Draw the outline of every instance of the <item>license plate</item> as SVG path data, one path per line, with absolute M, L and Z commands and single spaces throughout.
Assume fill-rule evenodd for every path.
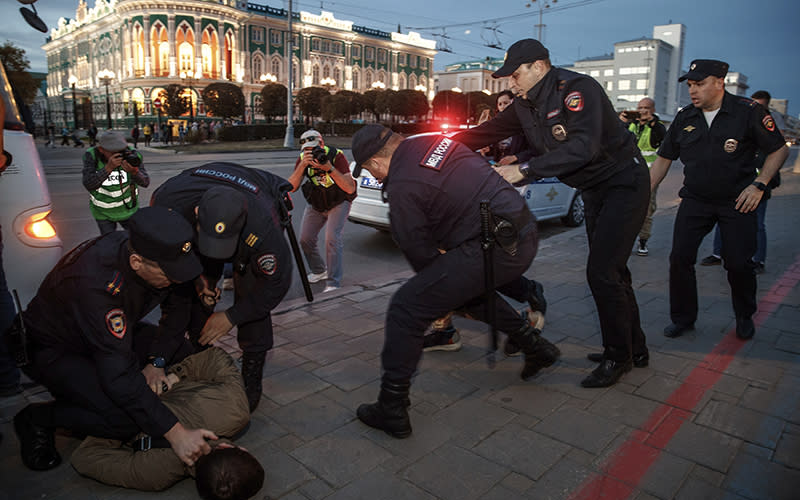
M 382 189 L 382 183 L 376 179 L 371 177 L 362 177 L 360 185 L 365 188 L 372 189 L 378 189 L 378 190 Z

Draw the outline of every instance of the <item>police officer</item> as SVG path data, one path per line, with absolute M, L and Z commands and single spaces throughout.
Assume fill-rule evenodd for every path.
M 538 40 L 524 39 L 513 44 L 509 49 L 503 66 L 492 75 L 496 78 L 510 76 L 512 89 L 518 97 L 511 105 L 492 120 L 453 137 L 473 150 L 523 131 L 535 155 L 528 163 L 497 167 L 498 172 L 511 183 L 526 183 L 539 178 L 556 176 L 564 183 L 581 190 L 585 208 L 589 253 L 587 265 L 587 279 L 593 294 L 599 316 L 604 348 L 602 355 L 592 354 L 589 359 L 600 361 L 600 365 L 580 383 L 585 387 L 604 387 L 615 384 L 632 365 L 647 366 L 649 358 L 627 262 L 632 247 L 645 216 L 650 193 L 647 167 L 637 147 L 634 137 L 621 122 L 601 86 L 591 77 L 551 66 L 547 49 Z
M 203 259 L 203 274 L 197 282 L 199 295 L 206 303 L 196 299 L 189 336 L 203 346 L 210 344 L 237 326 L 239 345 L 243 352 L 242 373 L 251 410 L 255 410 L 261 398 L 263 369 L 267 351 L 273 347 L 273 333 L 270 313 L 284 297 L 291 285 L 292 259 L 283 231 L 277 204 L 283 202 L 282 194 L 293 187 L 285 180 L 266 172 L 231 163 L 218 162 L 188 169 L 166 181 L 153 194 L 151 204 L 171 208 L 184 216 L 197 230 L 197 249 Z M 213 312 L 218 292 L 213 284 L 219 282 L 225 262 L 232 262 L 234 269 L 234 305 L 226 310 Z
M 396 438 L 408 437 L 412 431 L 407 410 L 411 376 L 415 373 L 422 352 L 424 331 L 431 322 L 451 311 L 461 309 L 474 318 L 485 320 L 485 276 L 480 240 L 480 200 L 489 200 L 494 218 L 491 224 L 510 229 L 511 236 L 497 243 L 493 260 L 497 290 L 517 300 L 524 301 L 529 290 L 519 278 L 530 266 L 537 250 L 537 237 L 535 220 L 517 191 L 490 168 L 482 157 L 445 136 L 418 136 L 407 139 L 380 125 L 367 125 L 353 136 L 352 150 L 356 163 L 354 173 L 357 177 L 363 167 L 382 183 L 391 204 L 391 233 L 416 273 L 392 297 L 386 317 L 385 342 L 381 357 L 383 372 L 380 394 L 376 403 L 360 405 L 357 412 L 358 418 L 371 427 L 380 428 Z M 495 302 L 496 327 L 516 341 L 526 356 L 521 376 L 526 379 L 557 360 L 560 351 L 499 296 Z
M 669 128 L 651 170 L 651 183 L 654 188 L 663 180 L 672 161 L 680 158 L 684 166 L 684 184 L 679 193 L 682 199 L 674 225 L 672 252 L 670 256 L 670 314 L 672 322 L 663 332 L 668 337 L 677 337 L 693 327 L 698 315 L 697 287 L 694 267 L 699 246 L 704 236 L 718 223 L 722 237 L 722 256 L 731 288 L 731 297 L 736 319 L 736 335 L 743 340 L 752 338 L 756 330 L 751 316 L 756 312 L 756 280 L 751 259 L 756 250 L 757 208 L 769 182 L 788 156 L 788 149 L 781 134 L 766 109 L 747 98 L 732 95 L 725 91 L 724 79 L 729 65 L 721 61 L 700 59 L 691 63 L 689 72 L 678 79 L 687 82 L 692 104 L 681 109 Z M 756 174 L 758 150 L 767 155 L 760 172 Z
M 54 445 L 53 429 L 64 427 L 77 433 L 127 441 L 141 431 L 153 436 L 164 436 L 180 460 L 191 466 L 199 456 L 211 451 L 205 438 L 216 439 L 215 434 L 203 429 L 185 429 L 157 395 L 172 385 L 164 371 L 165 363 L 180 356 L 175 352 L 155 352 L 147 350 L 154 335 L 182 338 L 190 306 L 189 295 L 179 295 L 180 288 L 171 285 L 191 280 L 201 272 L 201 265 L 192 248 L 193 229 L 180 215 L 160 207 L 141 209 L 130 219 L 129 232 L 114 232 L 83 243 L 64 256 L 49 274 L 23 314 L 27 333 L 30 364 L 23 369 L 32 379 L 44 385 L 56 399 L 52 402 L 29 405 L 14 417 L 14 426 L 20 441 L 23 464 L 34 470 L 48 470 L 60 464 L 60 457 Z M 163 312 L 159 327 L 138 322 L 159 304 Z

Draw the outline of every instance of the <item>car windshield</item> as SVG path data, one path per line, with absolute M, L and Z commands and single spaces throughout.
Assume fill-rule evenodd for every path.
M 4 100 L 5 104 L 4 128 L 7 129 L 21 130 L 23 126 L 22 120 L 17 108 L 13 95 L 10 83 L 8 79 L 5 71 L 2 65 L 0 65 L 0 97 Z

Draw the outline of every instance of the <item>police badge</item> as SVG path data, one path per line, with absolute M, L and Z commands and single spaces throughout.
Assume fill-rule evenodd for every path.
M 567 132 L 565 128 L 562 124 L 555 124 L 551 129 L 552 134 L 555 139 L 560 142 L 565 141 L 567 136 Z
M 732 139 L 727 139 L 724 144 L 724 151 L 727 153 L 732 153 L 736 151 L 738 145 L 738 141 L 734 139 L 730 138 Z

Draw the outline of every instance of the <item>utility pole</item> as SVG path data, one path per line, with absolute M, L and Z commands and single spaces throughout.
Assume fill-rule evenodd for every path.
M 288 77 L 287 86 L 287 123 L 284 141 L 284 148 L 294 148 L 293 111 L 293 51 L 292 12 L 292 0 L 288 0 L 288 39 L 287 48 L 288 46 L 287 63 L 288 69 L 287 73 Z
M 539 23 L 533 26 L 538 29 L 538 34 L 537 39 L 542 43 L 543 29 L 546 25 L 543 22 L 543 15 L 544 9 L 550 8 L 550 3 L 554 4 L 558 2 L 558 0 L 531 0 L 532 3 L 538 2 L 539 10 Z M 525 6 L 530 7 L 531 3 L 529 3 Z

